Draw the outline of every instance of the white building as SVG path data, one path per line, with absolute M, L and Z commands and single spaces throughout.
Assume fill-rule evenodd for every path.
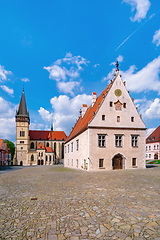
M 146 129 L 144 124 L 125 86 L 125 82 L 123 82 L 119 73 L 118 62 L 115 77 L 111 82 L 97 98 L 96 93 L 92 92 L 92 104 L 87 108 L 87 104 L 83 104 L 82 110 L 82 114 L 73 128 L 65 143 L 65 149 L 64 166 L 71 168 L 85 169 L 89 171 L 99 170 L 106 169 L 104 170 L 120 169 L 145 168 L 145 147 Z
M 146 160 L 152 160 L 150 161 L 160 159 L 160 126 L 158 127 L 147 137 L 146 142 Z

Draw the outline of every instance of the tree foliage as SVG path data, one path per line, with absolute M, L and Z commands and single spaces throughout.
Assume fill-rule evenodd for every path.
M 5 138 L 4 143 L 7 143 L 8 148 L 10 148 L 11 154 L 11 159 L 12 161 L 15 153 L 15 147 L 14 143 L 6 139 Z

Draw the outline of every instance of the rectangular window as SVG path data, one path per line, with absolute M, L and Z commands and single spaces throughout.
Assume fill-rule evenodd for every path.
M 151 154 L 149 154 L 149 158 L 151 158 Z
M 136 158 L 132 158 L 132 167 L 136 167 Z
M 20 131 L 20 137 L 25 137 L 25 131 Z
M 76 140 L 76 149 L 78 152 L 79 148 L 79 140 L 80 139 Z
M 98 146 L 101 147 L 105 147 L 106 145 L 106 138 L 105 140 L 106 136 L 107 135 L 98 135 Z
M 156 149 L 156 145 L 154 145 L 154 151 Z
M 78 158 L 76 161 L 76 166 L 78 169 Z
M 134 122 L 134 117 L 131 117 L 131 122 Z
M 146 158 L 148 158 L 148 154 L 146 154 Z
M 120 116 L 117 116 L 117 122 L 120 122 Z
M 105 115 L 102 115 L 102 120 L 105 120 Z
M 123 108 L 126 108 L 126 103 L 123 103 Z
M 73 165 L 73 158 L 72 160 L 72 167 Z
M 157 145 L 157 149 L 159 149 L 159 145 Z
M 151 146 L 149 146 L 149 150 L 151 150 Z
M 68 160 L 68 166 L 69 164 L 69 158 Z
M 104 159 L 99 159 L 99 168 L 103 168 L 103 165 Z
M 122 147 L 122 135 L 115 135 L 115 146 L 118 147 Z
M 113 107 L 113 102 L 110 102 L 110 107 Z
M 132 135 L 131 138 L 131 146 L 134 147 L 138 147 L 138 135 Z
M 66 145 L 65 147 L 65 154 L 66 152 Z
M 146 147 L 146 152 L 147 150 L 147 145 Z
M 73 141 L 71 144 L 71 152 L 73 152 Z
M 68 145 L 68 154 L 69 152 L 69 143 Z
M 23 147 L 20 148 L 23 149 Z

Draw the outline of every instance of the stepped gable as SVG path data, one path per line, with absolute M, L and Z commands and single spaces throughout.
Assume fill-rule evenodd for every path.
M 44 144 L 43 146 L 42 142 L 40 142 L 37 148 L 38 149 L 45 149 Z
M 66 140 L 67 137 L 65 133 L 63 132 L 65 131 L 52 131 L 54 132 L 49 131 L 33 130 L 29 130 L 30 141 L 31 140 L 52 140 L 56 139 L 57 140 L 64 140 L 62 139 Z
M 85 130 L 86 130 L 88 125 L 90 121 L 93 118 L 94 112 L 95 114 L 99 106 L 103 100 L 103 96 L 106 95 L 106 94 L 109 89 L 111 85 L 111 82 L 97 98 L 95 103 L 94 104 L 92 108 L 92 104 L 89 106 L 84 116 L 80 116 L 78 120 L 70 134 L 66 141 L 67 142 L 74 138 L 76 136 L 83 132 Z
M 146 143 L 150 143 L 159 142 L 160 140 L 160 126 L 156 128 L 146 139 Z

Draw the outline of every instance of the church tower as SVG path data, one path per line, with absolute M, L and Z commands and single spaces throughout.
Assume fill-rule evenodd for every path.
M 29 126 L 30 122 L 29 113 L 27 110 L 27 107 L 25 98 L 24 89 L 23 90 L 18 111 L 16 111 L 16 117 L 15 115 L 16 123 L 16 163 L 19 165 L 29 165 L 28 163 L 28 159 L 29 141 Z

